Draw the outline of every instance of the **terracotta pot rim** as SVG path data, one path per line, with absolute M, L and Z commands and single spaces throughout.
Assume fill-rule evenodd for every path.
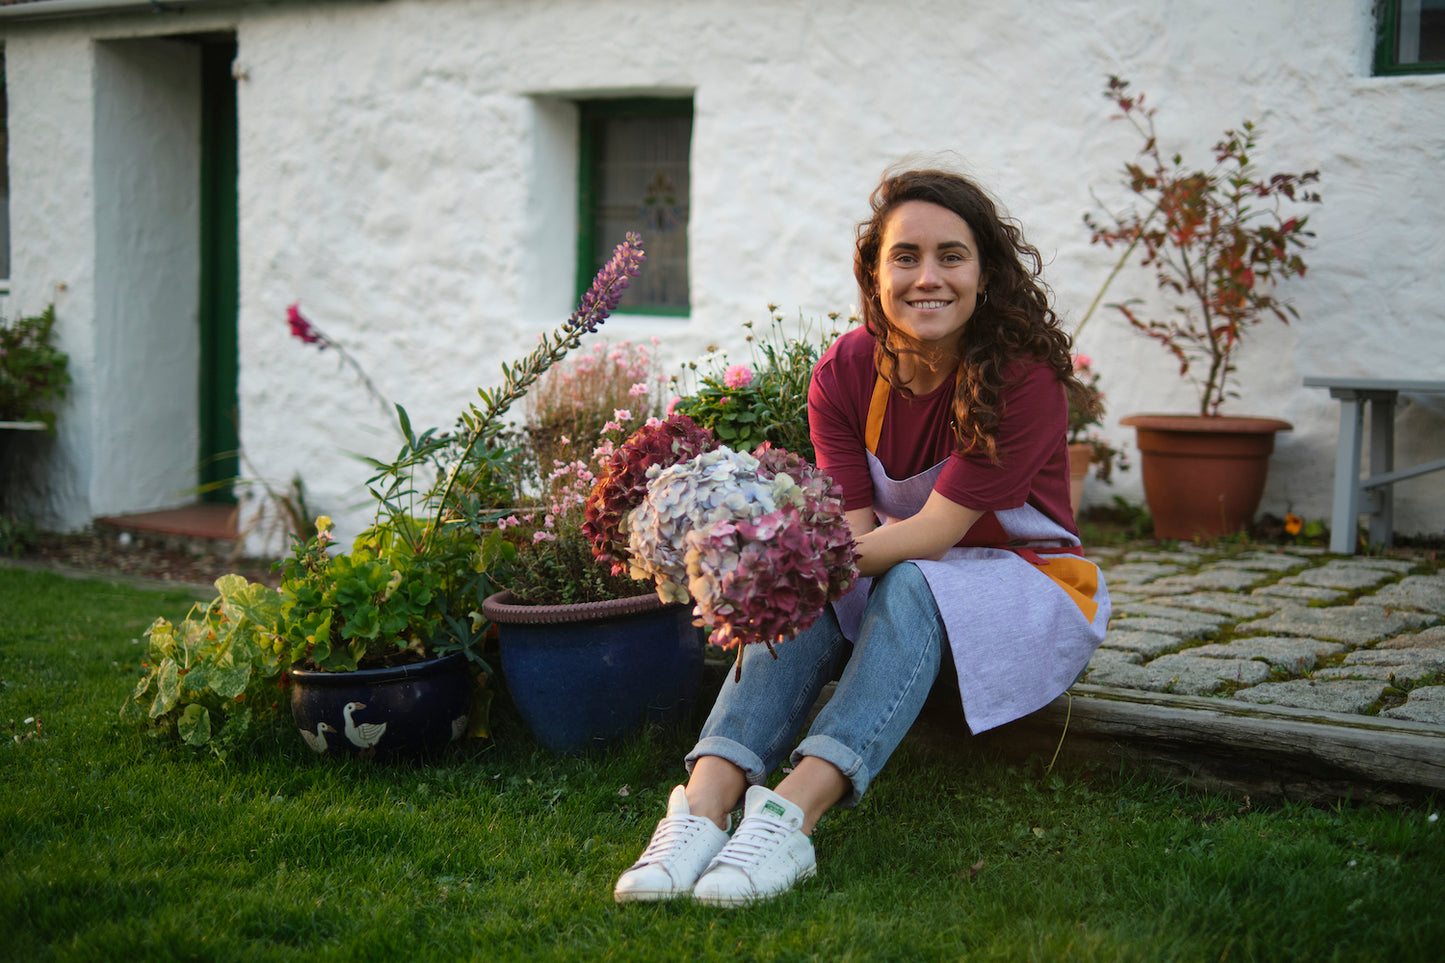
M 665 605 L 654 591 L 626 598 L 595 602 L 554 605 L 534 605 L 517 603 L 510 589 L 505 589 L 486 598 L 483 603 L 482 612 L 491 621 L 501 624 L 557 624 L 599 620 L 643 613 L 668 608 L 680 608 L 683 603 Z
M 1292 423 L 1274 418 L 1251 416 L 1149 413 L 1129 415 L 1120 419 L 1120 425 L 1152 430 L 1215 433 L 1269 433 L 1293 429 Z

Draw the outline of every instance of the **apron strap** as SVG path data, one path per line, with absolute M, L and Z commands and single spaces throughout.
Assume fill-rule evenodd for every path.
M 865 432 L 865 439 L 867 450 L 876 456 L 891 388 L 887 380 L 880 375 L 876 380 L 869 406 Z

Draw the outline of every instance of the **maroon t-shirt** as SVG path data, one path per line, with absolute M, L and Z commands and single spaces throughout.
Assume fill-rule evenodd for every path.
M 891 390 L 876 454 L 891 479 L 905 480 L 947 460 L 933 490 L 961 506 L 988 513 L 1031 504 L 1072 533 L 1077 534 L 1070 505 L 1067 454 L 1067 400 L 1064 387 L 1047 363 L 1026 357 L 1007 365 L 998 408 L 1001 421 L 996 436 L 998 463 L 993 462 L 982 452 L 957 453 L 957 440 L 951 429 L 953 383 L 951 379 L 927 395 L 912 396 L 895 388 Z M 845 510 L 869 507 L 875 502 L 866 456 L 866 422 L 877 374 L 873 360 L 873 338 L 861 326 L 840 337 L 827 351 L 814 369 L 808 400 L 810 428 L 819 466 L 843 487 Z M 965 545 L 997 544 L 1007 539 L 993 515 L 986 514 L 958 544 Z

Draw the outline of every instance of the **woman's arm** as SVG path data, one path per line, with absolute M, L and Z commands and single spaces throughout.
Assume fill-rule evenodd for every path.
M 846 516 L 854 535 L 859 553 L 858 566 L 862 576 L 880 576 L 900 562 L 915 559 L 939 559 L 958 542 L 984 513 L 958 504 L 936 492 L 931 493 L 922 510 L 909 518 L 883 527 L 875 527 L 875 516 L 871 507 L 849 511 Z

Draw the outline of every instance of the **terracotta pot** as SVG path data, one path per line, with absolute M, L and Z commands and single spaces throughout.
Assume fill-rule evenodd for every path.
M 1120 424 L 1135 427 L 1145 494 L 1157 538 L 1188 539 L 1226 535 L 1245 529 L 1255 515 L 1263 493 L 1276 432 L 1293 428 L 1290 423 L 1276 419 L 1251 417 L 1143 414 L 1122 418 Z
M 705 637 L 692 623 L 691 605 L 663 605 L 655 593 L 626 599 L 570 605 L 535 606 L 517 603 L 509 590 L 484 599 L 483 613 L 498 626 L 503 682 L 527 725 L 542 746 L 557 753 L 574 753 L 605 745 L 649 722 L 668 724 L 686 720 L 695 702 L 703 672 Z
M 1070 472 L 1070 497 L 1072 511 L 1076 519 L 1080 510 L 1086 477 L 1092 461 L 1093 447 L 1087 443 L 1068 444 L 1068 452 Z

